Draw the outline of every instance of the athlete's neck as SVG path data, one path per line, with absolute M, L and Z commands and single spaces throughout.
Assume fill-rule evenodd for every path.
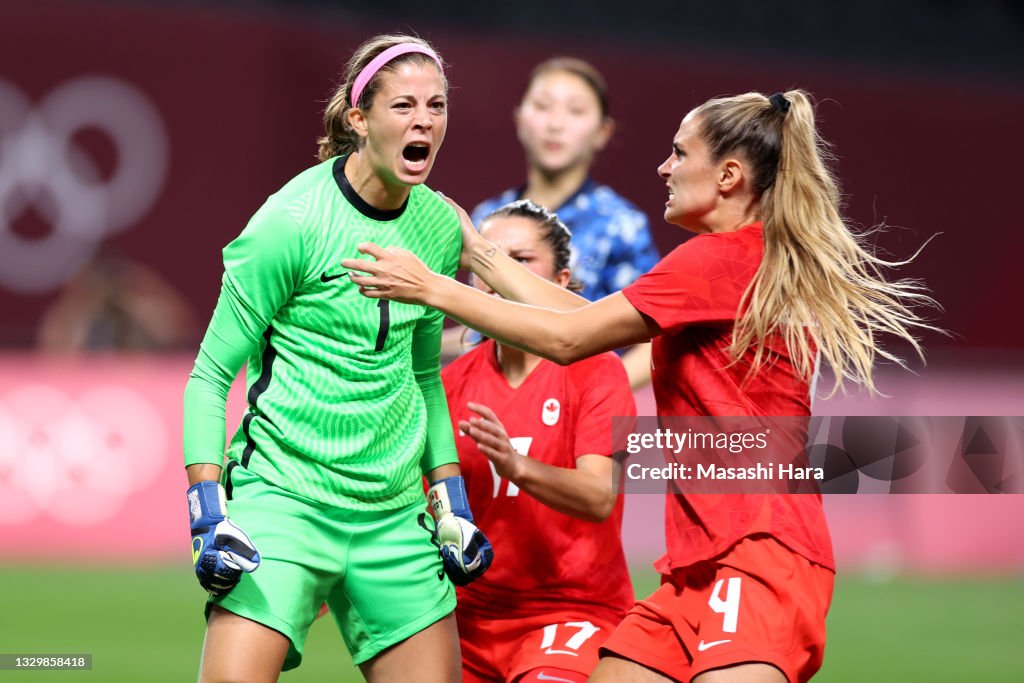
M 495 348 L 499 366 L 509 385 L 514 388 L 518 388 L 539 364 L 543 358 L 525 352 L 516 348 L 500 344 L 496 344 Z
M 745 201 L 727 201 L 723 202 L 711 212 L 702 218 L 701 224 L 690 229 L 699 234 L 706 233 L 725 233 L 737 231 L 760 220 L 760 205 L 758 201 L 750 199 Z
M 572 195 L 576 193 L 586 180 L 588 173 L 588 166 L 580 164 L 557 172 L 548 172 L 535 166 L 531 166 L 528 171 L 526 186 L 522 194 L 522 199 L 529 199 L 542 206 L 552 211 L 557 211 Z
M 365 154 L 361 151 L 356 151 L 351 154 L 345 165 L 345 175 L 349 183 L 361 198 L 371 206 L 382 211 L 391 211 L 401 208 L 410 194 L 410 187 L 403 185 L 396 185 L 386 182 L 371 166 Z

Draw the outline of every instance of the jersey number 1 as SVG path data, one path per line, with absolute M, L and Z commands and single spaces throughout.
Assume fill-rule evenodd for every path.
M 389 300 L 382 299 L 377 302 L 380 309 L 380 324 L 376 341 L 375 352 L 380 352 L 384 347 L 388 333 L 389 325 Z

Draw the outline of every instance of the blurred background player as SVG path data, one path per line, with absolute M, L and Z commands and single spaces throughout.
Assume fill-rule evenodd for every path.
M 188 302 L 156 271 L 110 247 L 105 247 L 64 286 L 57 298 L 46 311 L 41 322 L 38 337 L 38 348 L 45 352 L 68 353 L 118 350 L 166 352 L 194 347 L 198 334 L 198 322 Z
M 454 615 L 455 593 L 444 572 L 460 584 L 479 576 L 490 562 L 490 546 L 471 522 L 439 371 L 441 314 L 431 309 L 363 300 L 339 263 L 369 237 L 412 249 L 442 273 L 455 274 L 461 245 L 457 213 L 424 185 L 447 129 L 447 84 L 439 57 L 424 40 L 398 34 L 372 38 L 356 50 L 324 115 L 326 134 L 319 142 L 320 164 L 302 173 L 269 198 L 224 252 L 225 273 L 220 297 L 186 390 L 184 439 L 196 574 L 211 594 L 200 681 L 276 681 L 281 670 L 298 666 L 309 627 L 321 602 L 328 603 L 350 651 L 367 680 L 459 681 L 460 659 Z M 223 456 L 226 398 L 230 384 L 246 359 L 249 409 L 229 448 L 223 488 L 218 484 Z M 427 519 L 421 479 L 425 474 L 438 529 Z
M 475 224 L 492 211 L 516 199 L 530 199 L 556 213 L 573 233 L 571 269 L 582 285 L 581 295 L 593 301 L 620 290 L 654 265 L 660 257 L 650 232 L 647 216 L 610 187 L 597 183 L 590 174 L 597 155 L 611 140 L 615 125 L 610 113 L 606 81 L 600 72 L 585 60 L 559 56 L 540 63 L 532 71 L 520 104 L 515 111 L 515 123 L 518 137 L 526 154 L 527 175 L 525 184 L 509 189 L 477 206 L 471 215 Z M 644 342 L 622 355 L 633 388 L 647 384 L 650 379 L 650 346 Z
M 366 295 L 429 305 L 497 340 L 562 363 L 572 363 L 601 352 L 653 338 L 653 384 L 659 416 L 714 415 L 810 415 L 811 383 L 819 355 L 832 366 L 838 387 L 847 378 L 871 388 L 874 358 L 897 359 L 876 344 L 877 335 L 891 333 L 921 350 L 909 327 L 928 327 L 907 305 L 932 302 L 913 281 L 886 282 L 878 272 L 888 264 L 874 257 L 840 216 L 838 187 L 826 165 L 809 95 L 795 90 L 769 97 L 756 93 L 710 100 L 687 114 L 673 138 L 671 154 L 657 170 L 667 187 L 665 221 L 697 233 L 629 287 L 590 305 L 565 290 L 525 272 L 485 240 L 466 231 L 463 261 L 507 301 L 499 300 L 424 268 L 412 255 L 365 244 L 361 250 L 378 258 L 375 264 L 345 261 L 371 274 L 353 278 Z M 664 585 L 630 611 L 605 646 L 592 681 L 806 681 L 822 666 L 826 617 L 833 593 L 834 561 L 820 495 L 675 495 L 668 496 L 666 510 L 667 554 L 657 563 Z
M 637 414 L 622 362 L 614 353 L 601 354 L 564 367 L 512 347 L 486 340 L 441 371 L 453 421 L 459 433 L 456 443 L 472 506 L 502 560 L 482 578 L 458 591 L 457 617 L 466 681 L 584 681 L 598 661 L 598 650 L 633 603 L 634 595 L 621 543 L 623 499 L 613 489 L 611 417 Z M 482 218 L 480 232 L 501 251 L 533 273 L 562 287 L 578 288 L 569 271 L 570 232 L 554 214 L 528 200 L 518 200 Z M 491 289 L 478 280 L 477 286 L 489 293 Z

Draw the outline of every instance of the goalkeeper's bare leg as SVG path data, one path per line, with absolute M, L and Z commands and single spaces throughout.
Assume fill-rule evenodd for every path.
M 358 666 L 368 683 L 384 683 L 390 681 L 414 680 L 420 683 L 460 683 L 462 671 L 461 654 L 454 612 Z
M 215 606 L 210 610 L 200 667 L 199 683 L 277 683 L 289 646 L 289 639 L 279 632 L 268 627 L 219 607 Z

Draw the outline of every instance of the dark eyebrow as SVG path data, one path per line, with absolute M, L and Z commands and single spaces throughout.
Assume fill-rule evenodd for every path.
M 392 101 L 404 100 L 417 101 L 417 97 L 415 95 L 408 93 L 401 93 L 393 96 Z M 424 100 L 429 103 L 440 100 L 446 102 L 447 102 L 447 95 L 439 93 L 438 94 L 432 95 Z

